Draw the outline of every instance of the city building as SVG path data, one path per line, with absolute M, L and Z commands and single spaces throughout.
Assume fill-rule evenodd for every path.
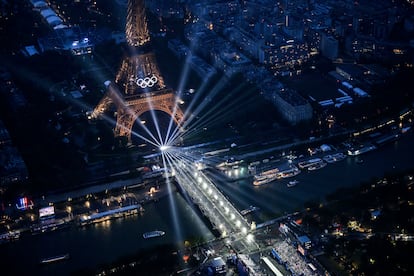
M 336 67 L 336 72 L 346 80 L 351 81 L 353 81 L 357 79 L 360 79 L 364 74 L 363 70 L 358 65 L 354 64 L 338 64 Z
M 84 31 L 78 26 L 73 26 L 71 27 L 63 28 L 54 30 L 49 36 L 43 37 L 38 39 L 38 44 L 41 52 L 52 51 L 56 51 L 69 52 L 74 55 L 78 55 L 89 54 L 93 52 L 94 44 L 88 33 Z
M 177 58 L 184 58 L 188 55 L 190 54 L 190 49 L 185 45 L 178 39 L 172 39 L 168 41 L 168 47 L 173 53 Z
M 308 250 L 312 247 L 312 243 L 310 239 L 307 235 L 302 235 L 297 237 L 299 244 L 300 245 L 305 249 Z
M 215 258 L 207 262 L 204 266 L 202 270 L 202 275 L 214 276 L 219 275 L 226 275 L 227 271 L 226 267 L 226 263 L 224 261 L 221 257 L 215 257 Z
M 177 39 L 173 39 L 168 41 L 168 47 L 173 53 L 176 57 L 182 60 L 186 59 L 190 66 L 197 74 L 201 78 L 207 79 L 215 74 L 216 74 L 217 70 L 212 66 L 199 57 L 191 53 L 190 49 L 179 40 Z
M 202 59 L 197 56 L 191 56 L 189 63 L 192 69 L 196 72 L 199 77 L 204 79 L 206 80 L 217 73 L 217 70 L 212 66 L 207 63 Z
M 38 9 L 43 9 L 48 7 L 48 5 L 45 1 L 41 0 L 30 0 L 31 4 L 32 4 L 33 8 Z
M 274 98 L 273 100 L 276 106 L 283 115 L 286 120 L 292 124 L 296 124 L 302 121 L 306 121 L 311 119 L 313 111 L 309 103 L 301 96 L 295 91 L 290 89 L 285 89 L 274 94 Z
M 259 53 L 260 49 L 264 44 L 264 39 L 256 36 L 254 33 L 250 33 L 237 26 L 233 26 L 235 27 L 230 27 L 225 29 L 223 33 L 230 41 L 236 43 L 242 50 L 248 56 L 255 60 L 259 59 Z
M 0 145 L 11 145 L 11 139 L 10 135 L 3 122 L 1 120 L 0 123 Z
M 270 69 L 277 75 L 283 75 L 284 72 L 289 72 L 292 70 L 294 71 L 295 66 L 299 66 L 307 62 L 310 57 L 310 55 L 307 44 L 303 41 L 283 38 L 276 41 L 273 46 L 262 46 L 259 51 L 259 63 L 266 65 Z
M 22 157 L 17 148 L 13 146 L 9 133 L 2 121 L 0 121 L 0 189 L 6 189 L 12 184 L 28 180 L 28 171 L 25 163 Z
M 262 92 L 265 98 L 271 101 L 276 107 L 285 120 L 287 120 L 290 124 L 294 125 L 302 121 L 306 121 L 311 119 L 313 115 L 313 110 L 309 102 L 300 95 L 295 90 L 283 87 L 279 82 L 279 85 L 274 83 L 274 81 L 269 81 L 264 83 L 260 87 Z
M 331 60 L 335 60 L 338 56 L 339 47 L 339 43 L 337 39 L 336 39 L 332 36 L 325 33 L 323 33 L 322 36 L 320 48 L 321 52 L 322 55 L 330 59 Z
M 146 1 L 146 6 L 150 11 L 158 16 L 166 18 L 182 18 L 184 17 L 184 13 L 183 2 L 185 1 L 179 0 L 157 0 L 153 1 Z
M 247 255 L 243 254 L 238 254 L 237 257 L 236 264 L 238 275 L 242 276 L 253 275 L 260 275 L 259 269 L 260 269 L 256 263 Z
M 251 63 L 250 59 L 249 59 L 241 53 L 237 51 L 231 49 L 227 50 L 222 50 L 215 61 L 215 67 L 224 72 L 225 75 L 230 76 L 238 72 L 240 72 L 249 65 L 251 64 Z
M 64 23 L 64 19 L 53 10 L 49 5 L 49 4 L 44 1 L 34 0 L 30 1 L 34 9 L 34 10 L 38 11 L 44 22 L 49 25 L 52 29 L 59 29 L 69 27 Z

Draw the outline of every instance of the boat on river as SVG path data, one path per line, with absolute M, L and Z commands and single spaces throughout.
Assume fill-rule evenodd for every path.
M 279 178 L 277 174 L 275 172 L 274 174 L 258 175 L 260 176 L 256 175 L 254 178 L 253 185 L 256 186 L 264 185 L 265 184 L 273 181 Z
M 298 180 L 294 180 L 290 181 L 287 183 L 287 187 L 292 187 L 296 186 L 299 182 Z
M 270 170 L 266 171 L 254 176 L 253 185 L 255 186 L 259 186 L 273 181 L 279 178 L 278 173 L 276 173 L 280 170 L 276 169 L 272 169 L 274 170 Z
M 252 212 L 259 210 L 260 208 L 256 206 L 252 206 L 252 204 L 249 208 L 242 210 L 239 212 L 243 215 L 246 215 Z
M 68 254 L 61 254 L 63 255 L 52 256 L 54 257 L 49 257 L 41 259 L 40 263 L 42 264 L 46 264 L 53 263 L 59 261 L 66 260 L 70 258 L 70 255 Z
M 322 159 L 320 158 L 314 158 L 310 159 L 307 160 L 303 161 L 302 161 L 298 163 L 299 168 L 304 169 L 305 169 L 309 167 L 322 161 Z
M 355 156 L 374 150 L 378 148 L 375 145 L 369 144 L 368 145 L 362 146 L 356 148 L 352 148 L 348 149 L 347 154 L 351 156 Z
M 159 237 L 165 235 L 165 232 L 163 231 L 158 230 L 154 230 L 154 231 L 147 232 L 143 234 L 143 238 L 146 239 L 157 237 Z
M 308 168 L 307 166 L 308 171 L 318 170 L 319 169 L 324 168 L 327 164 L 326 162 L 322 161 L 315 163 L 311 165 Z
M 324 156 L 323 159 L 325 161 L 328 163 L 334 163 L 343 160 L 347 157 L 344 153 L 340 152 L 338 153 L 332 154 Z
M 280 178 L 288 178 L 293 177 L 297 175 L 301 172 L 295 165 L 291 165 L 289 169 L 281 171 L 277 174 L 277 177 Z

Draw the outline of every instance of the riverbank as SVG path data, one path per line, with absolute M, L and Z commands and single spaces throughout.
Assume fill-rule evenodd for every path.
M 46 234 L 64 229 L 83 226 L 88 224 L 103 223 L 107 221 L 132 215 L 144 215 L 146 205 L 152 202 L 157 202 L 162 198 L 168 196 L 170 192 L 165 183 L 165 179 L 158 178 L 136 184 L 135 180 L 111 183 L 101 187 L 92 187 L 88 188 L 36 199 L 33 207 L 10 216 L 5 222 L 2 228 L 7 229 L 1 236 L 0 242 L 12 242 L 31 235 Z
M 340 275 L 359 274 L 363 273 L 371 275 L 382 273 L 389 275 L 401 275 L 409 271 L 414 271 L 414 267 L 408 256 L 414 249 L 412 242 L 414 238 L 414 225 L 412 221 L 414 194 L 412 187 L 414 183 L 414 168 L 405 171 L 390 173 L 383 177 L 363 183 L 358 187 L 339 189 L 328 197 L 329 201 L 322 205 L 311 206 L 303 215 L 301 224 L 306 227 L 315 239 L 315 245 L 326 253 L 318 259 L 334 273 Z

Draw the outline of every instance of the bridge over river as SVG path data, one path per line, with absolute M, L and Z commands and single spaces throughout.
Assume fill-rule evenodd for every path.
M 250 252 L 258 249 L 258 245 L 255 241 L 252 233 L 255 227 L 245 219 L 242 215 L 216 186 L 201 170 L 197 170 L 195 165 L 184 162 L 180 164 L 180 169 L 175 172 L 175 178 L 178 184 L 188 195 L 191 199 L 193 203 L 197 205 L 201 211 L 209 220 L 215 229 L 220 233 L 223 238 L 227 237 L 232 246 L 243 252 Z

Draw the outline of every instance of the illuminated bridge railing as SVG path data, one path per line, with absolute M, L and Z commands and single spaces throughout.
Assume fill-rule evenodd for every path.
M 175 176 L 176 180 L 191 198 L 194 203 L 198 205 L 200 209 L 206 217 L 208 217 L 213 226 L 224 236 L 240 233 L 246 234 L 250 229 L 250 225 L 246 220 L 232 204 L 217 188 L 213 182 L 200 171 L 197 171 L 192 165 L 186 165 L 187 169 L 181 170 Z

